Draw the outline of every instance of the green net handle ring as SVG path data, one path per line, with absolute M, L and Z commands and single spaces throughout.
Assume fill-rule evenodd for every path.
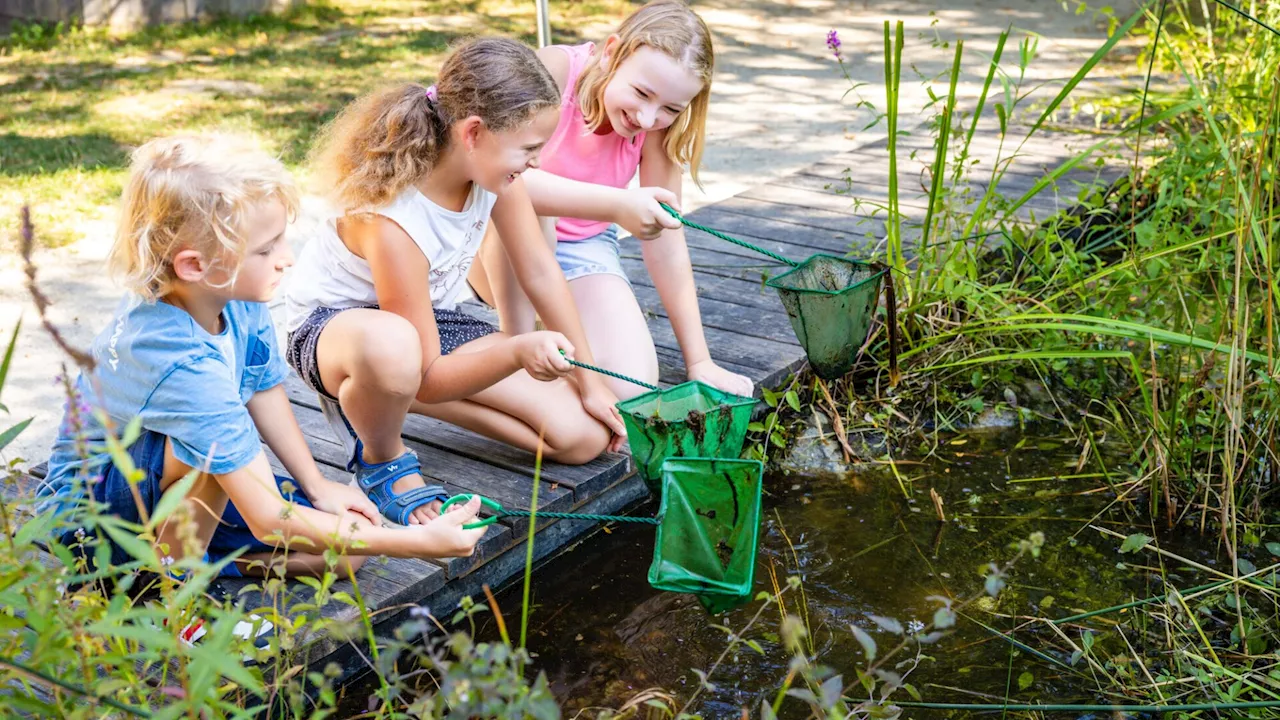
M 463 525 L 463 529 L 468 530 L 486 527 L 497 522 L 505 510 L 500 503 L 480 495 L 482 505 L 491 509 L 495 513 L 489 517 Z M 441 516 L 453 505 L 469 502 L 475 495 L 465 493 L 452 496 L 445 501 L 441 507 Z

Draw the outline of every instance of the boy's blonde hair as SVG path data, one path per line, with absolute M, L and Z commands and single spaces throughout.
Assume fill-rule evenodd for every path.
M 681 0 L 653 0 L 637 10 L 621 23 L 617 33 L 620 39 L 606 69 L 599 65 L 606 44 L 598 44 L 576 83 L 575 91 L 588 131 L 595 131 L 606 118 L 603 96 L 605 88 L 613 78 L 621 64 L 638 49 L 646 46 L 662 52 L 687 68 L 702 81 L 703 87 L 667 130 L 664 149 L 673 162 L 688 166 L 695 183 L 699 183 L 698 175 L 704 148 L 706 124 L 714 65 L 714 51 L 710 33 L 704 21 Z
M 311 158 L 322 190 L 344 213 L 386 205 L 432 169 L 449 142 L 449 128 L 457 121 L 477 115 L 491 132 L 503 132 L 527 122 L 540 110 L 559 107 L 560 95 L 554 79 L 528 46 L 506 38 L 479 38 L 462 43 L 445 61 L 436 84 L 428 88 L 416 83 L 405 83 L 374 91 L 350 104 L 324 129 Z
M 229 272 L 233 279 L 245 252 L 246 215 L 266 199 L 277 199 L 284 205 L 291 220 L 296 215 L 299 201 L 294 181 L 281 163 L 243 138 L 225 135 L 163 137 L 146 143 L 133 152 L 130 173 L 123 195 L 123 205 L 116 238 L 108 258 L 108 268 L 125 287 L 152 302 L 171 291 L 174 280 L 172 258 L 183 249 L 194 249 Z

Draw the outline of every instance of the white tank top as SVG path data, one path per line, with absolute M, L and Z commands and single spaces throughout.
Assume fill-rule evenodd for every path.
M 412 185 L 387 206 L 367 211 L 391 219 L 407 233 L 430 263 L 428 282 L 433 308 L 453 310 L 466 295 L 466 278 L 485 233 L 497 196 L 474 184 L 461 212 L 450 211 L 429 200 Z M 317 233 L 305 243 L 294 266 L 286 296 L 288 332 L 296 330 L 314 310 L 320 307 L 347 308 L 378 304 L 371 269 L 366 261 L 350 252 L 337 233 L 338 214 L 317 226 Z

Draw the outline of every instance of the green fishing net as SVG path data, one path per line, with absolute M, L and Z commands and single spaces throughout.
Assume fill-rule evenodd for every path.
M 663 461 L 671 457 L 737 457 L 741 454 L 755 399 L 726 393 L 698 381 L 690 381 L 665 390 L 653 391 L 617 404 L 626 426 L 629 444 L 640 474 L 653 493 L 661 489 Z
M 842 376 L 852 368 L 858 350 L 866 340 L 877 305 L 881 282 L 888 270 L 855 261 L 819 253 L 811 257 L 797 267 L 768 281 L 767 285 L 777 290 L 794 330 L 816 373 L 824 379 L 834 379 Z
M 660 590 L 695 594 L 706 609 L 715 614 L 750 600 L 752 589 L 761 515 L 762 465 L 759 461 L 715 458 L 671 458 L 662 465 L 663 489 L 653 561 L 648 576 L 651 585 Z

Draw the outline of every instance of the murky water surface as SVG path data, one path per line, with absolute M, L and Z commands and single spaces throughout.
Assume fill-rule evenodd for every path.
M 1153 531 L 1145 517 L 1119 503 L 1096 457 L 1080 469 L 1077 448 L 1057 440 L 1002 436 L 957 437 L 926 461 L 898 466 L 903 485 L 884 467 L 840 477 L 774 476 L 766 479 L 765 513 L 756 576 L 756 590 L 768 590 L 791 574 L 803 577 L 803 592 L 787 595 L 788 611 L 807 615 L 819 661 L 850 677 L 866 660 L 849 627 L 854 624 L 874 634 L 883 649 L 897 644 L 869 620 L 869 614 L 897 618 L 903 624 L 930 621 L 938 604 L 927 597 L 968 598 L 983 589 L 983 566 L 1011 558 L 1010 545 L 1038 530 L 1047 536 L 1040 558 L 1027 557 L 1009 572 L 1009 586 L 998 601 L 982 602 L 965 613 L 954 632 L 931 647 L 908 679 L 929 701 L 1098 702 L 1089 674 L 1068 670 L 1018 649 L 977 623 L 1008 632 L 1031 616 L 1057 618 L 1163 592 L 1148 555 L 1119 555 L 1120 540 L 1088 527 L 1091 523 L 1126 535 L 1141 531 L 1211 567 L 1226 564 L 1212 553 L 1213 539 L 1184 530 L 1171 537 Z M 727 645 L 721 623 L 739 631 L 760 606 L 757 602 L 712 619 L 691 596 L 659 593 L 645 583 L 655 533 L 651 527 L 621 525 L 589 538 L 535 573 L 529 647 L 568 711 L 588 706 L 618 706 L 644 688 L 661 687 L 687 698 L 699 682 L 690 668 L 708 669 Z M 744 704 L 756 712 L 761 697 L 772 697 L 786 676 L 788 658 L 779 639 L 780 616 L 774 608 L 747 634 L 765 649 L 764 656 L 744 648 L 710 677 L 717 690 L 704 694 L 692 710 L 710 718 L 740 717 Z M 1016 638 L 1062 661 L 1070 659 L 1064 645 L 1042 622 L 1017 630 Z M 520 587 L 498 595 L 509 625 L 519 624 Z M 1203 574 L 1166 569 L 1182 588 L 1206 582 Z M 1114 484 L 1128 479 L 1122 463 L 1115 459 L 1105 463 Z M 939 522 L 929 491 L 932 487 L 943 501 L 947 522 Z M 804 715 L 799 704 L 788 700 L 783 715 Z

